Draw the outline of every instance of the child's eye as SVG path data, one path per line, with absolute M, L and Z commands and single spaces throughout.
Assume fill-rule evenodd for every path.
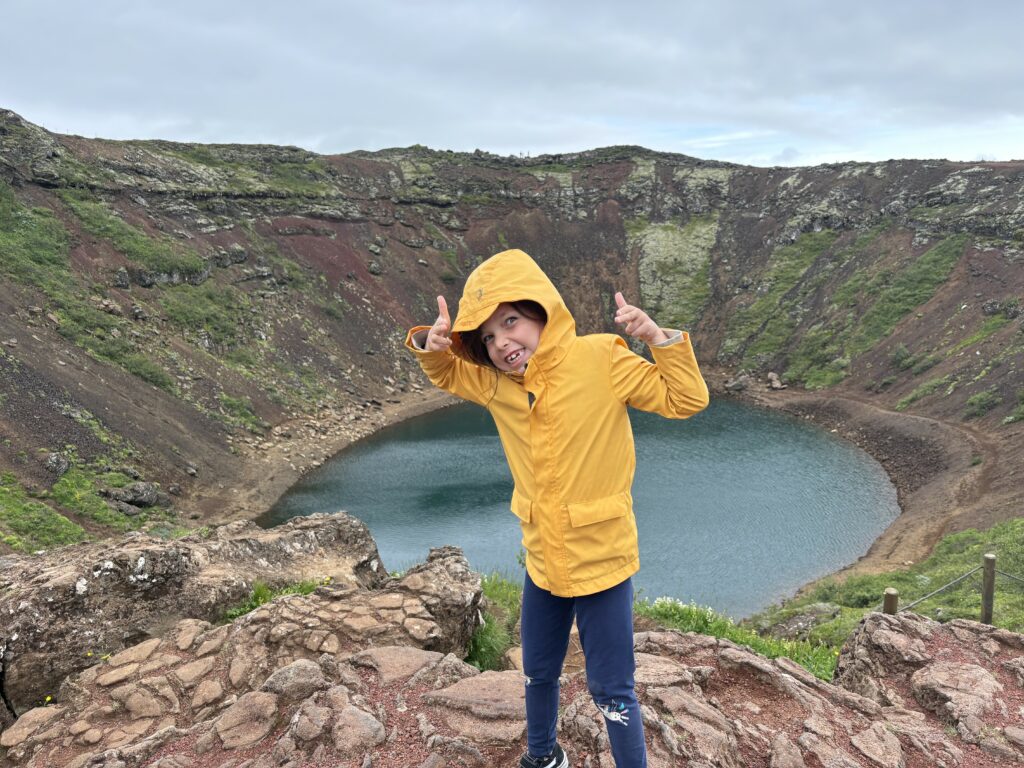
M 493 339 L 492 335 L 487 334 L 482 337 L 482 340 L 485 345 L 490 343 Z
M 514 316 L 510 316 L 505 319 L 505 325 L 509 326 L 510 325 L 514 324 L 514 322 L 518 319 L 517 316 L 512 315 Z

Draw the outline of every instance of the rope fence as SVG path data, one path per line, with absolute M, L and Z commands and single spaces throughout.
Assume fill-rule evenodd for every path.
M 995 569 L 996 555 L 992 553 L 988 553 L 983 556 L 981 565 L 965 573 L 926 595 L 902 607 L 899 607 L 899 593 L 897 589 L 890 587 L 885 589 L 882 604 L 874 609 L 892 615 L 909 610 L 921 603 L 963 582 L 980 571 L 982 575 L 982 582 L 981 593 L 982 599 L 980 621 L 986 624 L 992 625 L 996 575 L 1004 577 L 1024 584 L 1024 578 Z

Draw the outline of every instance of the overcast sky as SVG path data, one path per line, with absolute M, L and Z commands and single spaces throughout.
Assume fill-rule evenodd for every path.
M 0 0 L 0 105 L 52 131 L 110 138 L 159 138 L 184 141 L 292 144 L 323 153 L 423 144 L 439 149 L 537 155 L 622 144 L 756 165 L 805 165 L 836 161 L 900 158 L 1024 159 L 1024 4 L 1018 0 L 970 3 L 947 0 L 856 0 L 840 3 L 789 0 L 673 1 L 481 0 L 241 1 L 231 0 Z

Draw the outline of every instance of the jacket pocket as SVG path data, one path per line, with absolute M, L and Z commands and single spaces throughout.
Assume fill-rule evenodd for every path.
M 531 518 L 532 502 L 514 490 L 512 495 L 511 504 L 511 510 L 523 523 L 531 523 Z
M 577 528 L 621 517 L 627 514 L 631 506 L 631 496 L 629 492 L 624 492 L 593 500 L 567 504 L 571 527 Z

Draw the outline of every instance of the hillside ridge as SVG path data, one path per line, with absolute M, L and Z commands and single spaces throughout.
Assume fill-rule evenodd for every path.
M 757 390 L 773 371 L 794 390 L 821 392 L 972 430 L 993 444 L 983 492 L 956 500 L 942 531 L 1015 517 L 1023 499 L 1013 470 L 1024 456 L 1024 336 L 1020 306 L 1024 287 L 1024 162 L 889 161 L 796 168 L 754 168 L 625 146 L 528 158 L 449 152 L 418 147 L 323 156 L 295 147 L 106 140 L 57 135 L 0 109 L 0 411 L 2 415 L 0 551 L 32 551 L 139 528 L 169 531 L 256 515 L 306 470 L 383 423 L 431 405 L 426 381 L 400 345 L 405 327 L 433 317 L 434 295 L 455 296 L 475 263 L 513 245 L 530 252 L 561 287 L 582 332 L 611 331 L 612 294 L 622 289 L 665 325 L 691 329 L 702 367 Z M 954 479 L 978 473 L 963 456 L 941 469 Z

